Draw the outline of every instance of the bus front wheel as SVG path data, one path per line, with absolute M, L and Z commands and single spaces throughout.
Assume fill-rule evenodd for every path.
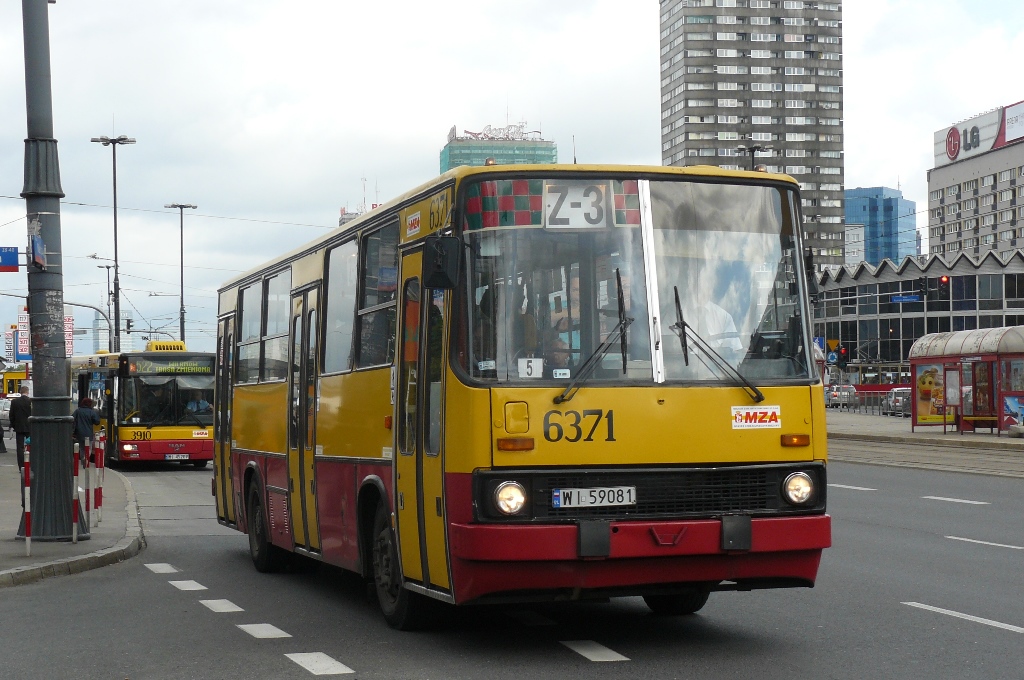
M 270 542 L 267 523 L 258 489 L 254 484 L 249 493 L 248 513 L 248 531 L 250 554 L 255 568 L 262 573 L 268 573 L 280 570 L 283 566 L 286 555 L 281 549 Z
M 644 601 L 654 614 L 668 616 L 693 614 L 700 610 L 706 603 L 709 597 L 709 590 L 695 590 L 690 592 L 667 595 L 648 595 L 643 597 Z
M 425 598 L 404 588 L 402 584 L 401 565 L 399 561 L 394 534 L 391 530 L 388 513 L 383 503 L 377 506 L 373 527 L 372 559 L 373 575 L 378 602 L 385 619 L 391 627 L 400 630 L 414 630 L 422 624 L 423 611 L 427 604 Z

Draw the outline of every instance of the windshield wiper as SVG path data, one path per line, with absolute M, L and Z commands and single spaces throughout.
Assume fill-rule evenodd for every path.
M 677 322 L 668 327 L 679 336 L 682 345 L 685 363 L 688 367 L 687 328 L 695 343 L 722 371 L 740 381 L 756 404 L 764 401 L 765 397 L 763 393 L 715 350 L 698 334 L 694 328 L 683 319 L 679 298 L 678 287 L 674 287 Z
M 180 418 L 179 417 L 175 424 L 180 424 L 185 418 L 185 416 L 190 416 L 200 427 L 205 427 L 204 423 L 203 423 L 193 411 L 186 409 Z
M 603 356 L 616 340 L 620 340 L 620 349 L 622 356 L 623 373 L 626 374 L 627 364 L 627 328 L 635 320 L 631 317 L 625 317 L 624 296 L 618 267 L 616 271 L 617 299 L 619 321 L 604 340 L 587 359 L 571 382 L 562 393 L 554 398 L 554 404 L 560 404 L 571 400 L 582 384 L 593 372 Z

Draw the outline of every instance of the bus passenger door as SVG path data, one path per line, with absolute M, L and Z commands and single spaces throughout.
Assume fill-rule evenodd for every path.
M 232 523 L 236 521 L 234 498 L 234 484 L 231 460 L 231 411 L 233 379 L 233 361 L 234 323 L 232 318 L 227 318 L 220 321 L 218 334 L 215 401 L 216 405 L 214 435 L 214 469 L 217 486 L 217 515 L 219 519 Z
M 403 572 L 407 578 L 436 589 L 449 590 L 443 487 L 443 463 L 441 455 L 441 419 L 444 314 L 443 291 L 422 290 L 420 277 L 422 261 L 421 250 L 405 255 L 402 262 L 402 308 L 400 314 L 397 401 L 396 503 Z
M 315 420 L 318 388 L 317 339 L 318 316 L 317 307 L 318 289 L 308 289 L 292 296 L 291 346 L 290 355 L 289 388 L 288 467 L 289 479 L 289 500 L 294 542 L 297 547 L 313 551 L 320 551 L 320 539 L 316 514 L 315 441 Z

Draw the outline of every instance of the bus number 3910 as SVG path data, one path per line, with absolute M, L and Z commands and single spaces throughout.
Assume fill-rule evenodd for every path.
M 605 424 L 606 435 L 603 441 L 612 442 L 616 441 L 614 435 L 614 415 L 612 410 L 604 411 L 597 409 L 588 409 L 581 412 L 552 410 L 545 413 L 543 426 L 545 439 L 550 442 L 557 442 L 563 440 L 573 443 L 581 441 L 587 442 L 594 441 L 594 435 L 603 420 Z

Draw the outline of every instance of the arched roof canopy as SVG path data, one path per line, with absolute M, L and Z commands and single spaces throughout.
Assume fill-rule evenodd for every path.
M 909 359 L 948 357 L 957 357 L 967 355 L 990 354 L 1024 354 L 1024 326 L 1013 326 L 944 333 L 928 334 L 918 339 L 910 349 Z

